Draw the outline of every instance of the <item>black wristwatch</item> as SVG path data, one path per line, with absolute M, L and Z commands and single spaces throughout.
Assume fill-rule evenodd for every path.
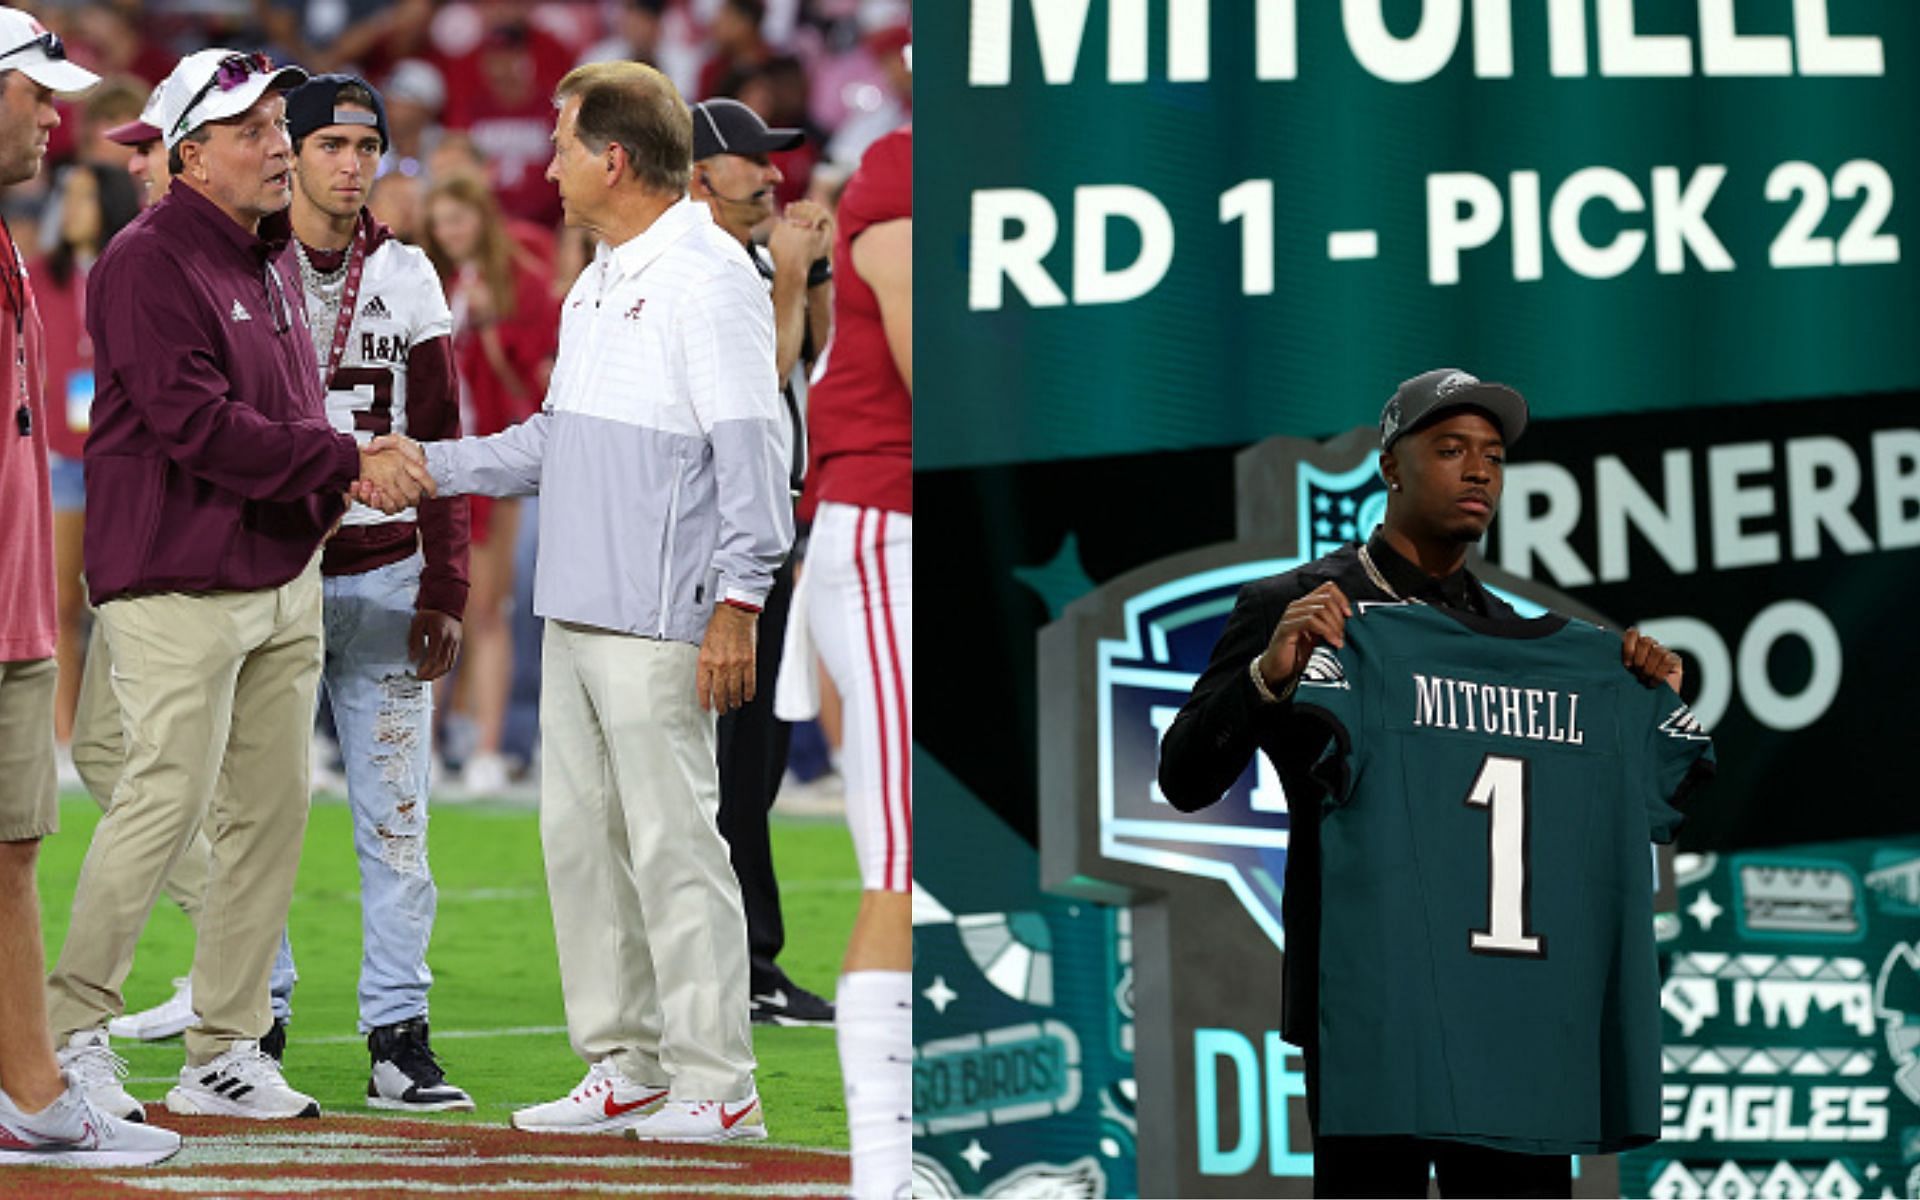
M 823 257 L 814 261 L 810 267 L 807 282 L 808 289 L 820 286 L 832 280 L 833 276 L 832 261 L 827 257 Z

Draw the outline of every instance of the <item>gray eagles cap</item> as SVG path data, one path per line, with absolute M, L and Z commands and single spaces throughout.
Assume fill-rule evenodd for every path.
M 1510 446 L 1518 441 L 1527 425 L 1528 404 L 1517 391 L 1502 384 L 1483 381 L 1457 368 L 1440 368 L 1423 373 L 1401 383 L 1381 413 L 1381 450 L 1389 450 L 1398 438 L 1445 413 L 1462 408 L 1478 408 L 1489 414 L 1498 424 L 1504 441 Z

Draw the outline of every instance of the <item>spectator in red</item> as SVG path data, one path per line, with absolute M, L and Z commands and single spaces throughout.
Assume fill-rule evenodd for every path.
M 561 215 L 558 193 L 543 175 L 551 155 L 552 93 L 574 60 L 566 47 L 546 32 L 517 21 L 490 32 L 473 51 L 445 64 L 447 103 L 443 118 L 447 130 L 464 132 L 481 159 L 488 164 L 500 208 L 508 214 L 550 228 L 558 225 Z
M 733 97 L 746 77 L 773 57 L 773 52 L 764 39 L 761 28 L 766 12 L 765 0 L 724 0 L 707 33 L 716 51 L 701 68 L 697 84 L 698 98 Z
M 513 235 L 485 183 L 471 175 L 456 175 L 435 184 L 428 196 L 425 247 L 445 286 L 453 317 L 456 359 L 462 380 L 462 428 L 477 438 L 497 433 L 531 415 L 541 404 L 557 346 L 558 303 L 546 283 L 550 258 L 544 262 Z M 517 500 L 475 497 L 471 501 L 470 591 L 466 613 L 464 657 L 449 705 L 450 743 L 459 743 L 458 722 L 471 722 L 473 751 L 466 755 L 462 782 L 472 794 L 495 794 L 509 781 L 506 764 L 499 750 L 512 677 L 512 637 L 504 606 L 513 593 L 514 551 L 519 517 Z
M 45 398 L 53 498 L 58 629 L 55 734 L 65 769 L 86 647 L 86 599 L 82 581 L 82 548 L 85 517 L 82 457 L 94 390 L 92 346 L 85 329 L 85 276 L 107 241 L 139 213 L 139 201 L 126 170 L 83 164 L 66 169 L 55 187 L 52 248 L 30 266 L 46 334 Z

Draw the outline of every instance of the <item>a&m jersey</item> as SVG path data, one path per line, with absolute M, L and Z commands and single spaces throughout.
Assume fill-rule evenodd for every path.
M 1672 841 L 1686 793 L 1712 771 L 1712 742 L 1671 687 L 1643 685 L 1623 667 L 1621 636 L 1562 616 L 1501 620 L 1421 605 L 1364 605 L 1346 625 L 1344 648 L 1317 648 L 1299 683 L 1295 704 L 1330 725 L 1334 736 L 1316 772 L 1329 786 L 1323 802 L 1319 1049 L 1319 1131 L 1324 1135 L 1413 1135 L 1537 1153 L 1607 1153 L 1645 1144 L 1659 1137 L 1660 1029 L 1649 841 Z
M 378 241 L 367 255 L 349 336 L 338 368 L 326 382 L 326 412 L 333 429 L 353 434 L 362 445 L 381 433 L 393 432 L 416 437 L 435 436 L 410 429 L 408 417 L 408 357 L 411 349 L 432 339 L 451 336 L 451 315 L 436 273 L 424 251 L 388 236 Z M 305 295 L 308 322 L 320 343 L 319 361 L 324 365 L 334 328 L 327 296 L 308 288 Z M 414 508 L 390 515 L 356 501 L 344 517 L 346 525 L 367 525 L 416 520 Z M 337 289 L 330 299 L 339 301 Z

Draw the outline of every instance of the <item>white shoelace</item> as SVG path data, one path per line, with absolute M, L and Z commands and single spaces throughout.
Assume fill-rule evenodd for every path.
M 129 1068 L 127 1062 L 105 1044 L 94 1044 L 76 1048 L 65 1066 L 67 1070 L 86 1092 L 105 1087 L 119 1087 L 121 1080 L 128 1076 Z

